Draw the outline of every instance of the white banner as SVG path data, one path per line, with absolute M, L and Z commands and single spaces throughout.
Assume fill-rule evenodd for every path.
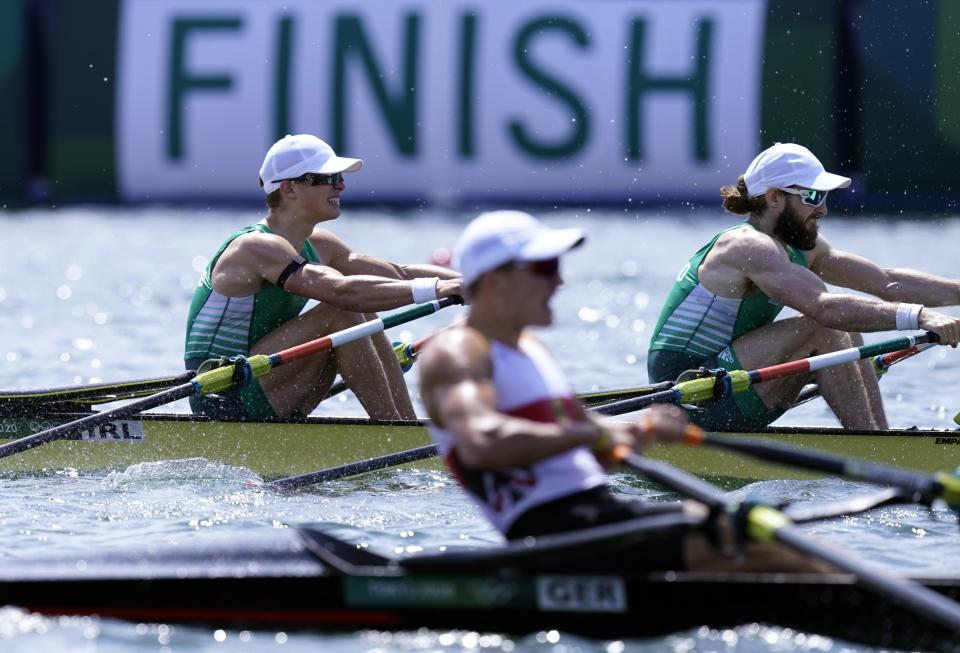
M 258 198 L 257 173 L 266 149 L 282 134 L 311 132 L 330 142 L 341 154 L 365 159 L 363 171 L 348 177 L 345 202 L 433 201 L 638 202 L 660 198 L 717 198 L 720 185 L 733 183 L 759 149 L 761 67 L 766 0 L 596 0 L 592 2 L 521 0 L 325 0 L 125 0 L 120 23 L 116 138 L 119 192 L 124 199 Z

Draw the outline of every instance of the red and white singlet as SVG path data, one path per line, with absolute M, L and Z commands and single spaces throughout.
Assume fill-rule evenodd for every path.
M 454 438 L 448 431 L 430 425 L 430 431 L 447 465 L 467 491 L 477 500 L 486 516 L 497 529 L 505 533 L 519 516 L 531 508 L 571 494 L 603 485 L 606 481 L 605 472 L 588 447 L 580 446 L 526 466 L 489 470 L 468 469 L 462 466 L 456 455 Z M 523 336 L 520 341 L 520 349 L 515 349 L 495 340 L 489 342 L 498 411 L 534 421 L 559 423 L 576 419 L 576 399 L 572 388 L 547 350 L 535 338 Z

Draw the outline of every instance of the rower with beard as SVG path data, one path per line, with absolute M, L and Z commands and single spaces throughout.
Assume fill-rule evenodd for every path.
M 825 171 L 820 161 L 805 147 L 790 143 L 778 143 L 757 155 L 735 185 L 721 188 L 724 209 L 747 217 L 746 221 L 719 232 L 683 266 L 665 303 L 652 336 L 647 369 L 651 381 L 675 380 L 686 370 L 699 368 L 754 369 L 863 344 L 862 332 L 924 329 L 938 334 L 944 344 L 955 346 L 960 338 L 960 320 L 925 307 L 960 304 L 960 282 L 909 269 L 883 268 L 860 256 L 836 249 L 819 233 L 820 220 L 827 214 L 827 193 L 849 186 L 851 179 Z M 886 429 L 887 423 L 876 377 L 868 360 L 758 384 L 745 391 L 690 411 L 692 420 L 708 430 L 752 429 L 767 426 L 793 405 L 806 382 L 816 381 L 825 400 L 843 426 L 852 429 Z M 861 291 L 874 297 L 830 292 L 825 284 Z M 784 305 L 795 309 L 801 315 L 774 321 Z

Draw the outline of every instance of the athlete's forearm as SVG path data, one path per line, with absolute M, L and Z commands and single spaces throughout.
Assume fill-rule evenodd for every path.
M 344 310 L 358 312 L 375 312 L 394 309 L 414 303 L 413 281 L 389 279 L 384 277 L 368 275 L 334 276 L 326 274 L 315 274 L 308 266 L 301 275 L 293 278 L 285 287 L 288 291 L 311 298 Z
M 406 279 L 410 279 L 422 277 L 437 277 L 443 279 L 455 279 L 461 276 L 458 272 L 448 268 L 436 265 L 428 264 L 412 264 L 400 266 Z
M 960 280 L 946 278 L 911 269 L 887 269 L 886 273 L 890 281 L 880 296 L 887 301 L 920 303 L 929 306 L 943 306 L 960 305 Z
M 824 291 L 806 314 L 825 327 L 851 332 L 871 332 L 897 329 L 897 312 L 898 304 L 866 297 L 825 292 Z

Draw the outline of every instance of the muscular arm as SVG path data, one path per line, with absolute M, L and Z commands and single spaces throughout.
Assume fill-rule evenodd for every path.
M 444 280 L 454 280 L 460 277 L 459 273 L 444 267 L 426 264 L 399 264 L 354 251 L 351 247 L 330 232 L 317 230 L 311 238 L 312 243 L 318 252 L 323 252 L 330 265 L 345 275 L 372 275 L 403 280 L 425 277 L 437 277 Z
M 810 270 L 792 263 L 771 237 L 759 233 L 747 232 L 731 243 L 723 253 L 722 261 L 727 265 L 734 264 L 746 278 L 775 301 L 792 308 L 812 318 L 824 326 L 845 331 L 867 332 L 896 329 L 897 304 L 870 298 L 829 292 L 823 280 Z
M 907 268 L 883 268 L 860 256 L 830 247 L 824 240 L 824 252 L 814 260 L 810 269 L 828 283 L 865 292 L 887 301 L 917 303 L 929 306 L 946 306 L 960 304 L 960 280 L 949 279 Z
M 413 303 L 412 283 L 405 279 L 364 274 L 346 275 L 332 266 L 309 263 L 289 277 L 284 287 L 288 292 L 321 301 L 345 310 L 360 312 L 373 312 L 391 309 Z M 259 292 L 267 283 L 275 283 L 283 271 L 299 253 L 283 238 L 272 234 L 252 233 L 235 239 L 221 256 L 213 270 L 213 287 L 226 296 L 246 296 Z M 454 280 L 438 283 L 437 290 L 441 298 L 460 292 L 459 281 Z
M 600 439 L 600 431 L 595 424 L 587 420 L 564 424 L 537 422 L 504 414 L 496 410 L 496 394 L 493 384 L 487 342 L 475 331 L 466 327 L 438 335 L 420 356 L 420 389 L 430 417 L 434 423 L 450 432 L 455 437 L 457 454 L 462 464 L 470 468 L 487 469 L 528 464 L 582 445 L 591 446 Z
M 773 238 L 758 232 L 743 231 L 739 237 L 719 240 L 707 260 L 712 264 L 708 270 L 701 269 L 701 281 L 720 296 L 742 297 L 752 283 L 775 301 L 791 307 L 813 319 L 825 327 L 852 332 L 870 332 L 896 329 L 898 304 L 867 297 L 828 292 L 823 280 L 812 271 L 792 263 Z M 939 336 L 941 344 L 956 346 L 960 339 L 960 320 L 925 307 L 919 314 L 918 326 Z M 810 255 L 812 263 L 819 270 L 829 245 L 821 238 Z M 865 275 L 867 282 L 877 287 L 881 282 L 877 276 Z

